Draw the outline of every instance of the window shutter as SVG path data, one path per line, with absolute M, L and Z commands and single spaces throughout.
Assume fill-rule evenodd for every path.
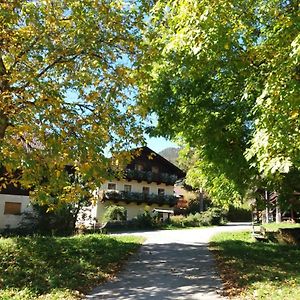
M 19 215 L 21 214 L 21 203 L 17 202 L 5 202 L 4 213 L 4 214 Z

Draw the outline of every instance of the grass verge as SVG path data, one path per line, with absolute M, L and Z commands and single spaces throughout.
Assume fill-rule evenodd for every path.
M 273 231 L 273 232 L 277 231 L 281 228 L 300 228 L 300 223 L 294 223 L 282 222 L 280 223 L 270 223 L 266 224 L 266 223 L 262 225 L 267 231 Z
M 267 299 L 278 300 L 287 299 L 300 300 L 300 262 L 298 258 L 300 257 L 300 248 L 295 246 L 256 242 L 252 239 L 249 232 L 238 232 L 236 233 L 221 233 L 213 237 L 210 245 L 210 249 L 215 255 L 220 273 L 224 283 L 225 290 L 225 294 L 233 299 L 236 295 L 240 299 Z
M 188 226 L 184 227 L 180 226 L 177 226 L 173 224 L 167 224 L 163 226 L 159 229 L 162 230 L 178 230 L 195 229 L 200 229 L 214 227 L 215 225 L 199 226 Z
M 43 237 L 39 236 L 33 237 L 0 238 L 0 299 L 50 299 L 75 299 L 79 298 L 91 288 L 103 281 L 113 276 L 126 260 L 130 254 L 137 250 L 143 239 L 139 237 L 126 236 L 118 237 L 112 237 L 94 234 L 96 235 L 86 235 L 63 238 L 59 237 Z

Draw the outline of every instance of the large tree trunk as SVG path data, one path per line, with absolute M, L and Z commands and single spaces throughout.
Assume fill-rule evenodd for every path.
M 7 73 L 3 60 L 0 52 L 0 100 L 3 104 L 4 101 L 3 96 L 3 94 L 9 90 L 9 83 L 5 76 Z M 7 115 L 6 116 L 2 109 L 1 107 L 0 112 L 0 139 L 3 139 L 5 135 L 5 132 L 9 124 L 9 121 Z M 0 47 L 2 43 L 0 41 Z
M 9 124 L 8 118 L 3 114 L 4 113 L 0 111 L 0 139 L 3 139 L 5 135 L 6 130 Z
M 265 201 L 266 205 L 265 212 L 265 223 L 269 223 L 269 202 L 268 191 L 265 191 Z
M 278 196 L 277 194 L 276 207 L 276 223 L 280 223 L 282 220 L 281 215 L 281 211 L 278 201 Z
M 199 197 L 199 211 L 202 212 L 204 211 L 204 199 L 203 190 L 204 189 L 200 188 Z

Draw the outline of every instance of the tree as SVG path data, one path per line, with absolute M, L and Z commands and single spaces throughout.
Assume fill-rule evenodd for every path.
M 108 176 L 109 169 L 120 165 L 125 152 L 120 151 L 142 141 L 142 120 L 135 110 L 135 95 L 133 75 L 140 42 L 144 11 L 148 7 L 142 2 L 114 0 L 110 1 L 75 0 L 53 1 L 2 1 L 0 12 L 1 33 L 0 38 L 0 162 L 7 172 L 1 177 L 2 188 L 9 183 L 20 184 L 34 191 L 33 195 L 43 204 L 51 194 L 57 195 L 57 191 L 65 190 L 61 197 L 62 201 L 73 201 L 74 195 L 82 189 L 70 181 L 68 174 L 65 170 L 66 165 L 72 165 L 87 189 L 91 190 Z M 113 153 L 112 160 L 105 158 L 105 149 Z
M 152 11 L 150 28 L 146 34 L 145 44 L 151 53 L 151 61 L 148 55 L 141 63 L 140 102 L 143 108 L 158 115 L 158 124 L 153 132 L 173 138 L 177 137 L 192 150 L 196 158 L 188 175 L 190 182 L 197 186 L 201 184 L 215 201 L 227 202 L 243 199 L 250 187 L 257 186 L 262 178 L 266 183 L 277 182 L 280 174 L 288 172 L 291 167 L 300 169 L 300 129 L 299 118 L 300 96 L 299 82 L 300 78 L 299 67 L 300 42 L 299 28 L 298 1 L 285 1 L 279 0 L 259 1 L 220 0 L 222 1 L 179 0 L 177 1 L 158 1 Z

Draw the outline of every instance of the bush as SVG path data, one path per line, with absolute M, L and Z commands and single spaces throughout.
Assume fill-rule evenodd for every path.
M 201 222 L 201 214 L 199 213 L 195 213 L 197 214 L 189 214 L 186 218 L 185 222 L 184 223 L 186 227 L 198 227 L 202 225 Z
M 199 194 L 196 198 L 192 199 L 190 199 L 188 203 L 188 207 L 186 209 L 186 213 L 189 214 L 194 214 L 202 212 L 200 211 L 201 207 L 205 210 L 206 209 L 211 205 L 211 202 L 207 197 L 203 196 L 203 203 L 204 204 L 200 205 L 201 200 Z
M 249 208 L 239 208 L 231 206 L 230 206 L 228 211 L 227 216 L 228 221 L 235 222 L 247 222 L 251 221 L 251 209 Z
M 110 205 L 112 206 L 107 207 L 103 218 L 106 222 L 118 220 L 122 221 L 126 221 L 126 219 L 127 211 L 125 207 L 114 205 Z
M 207 211 L 201 213 L 201 221 L 202 225 L 206 226 L 207 225 L 220 225 L 224 223 L 225 223 L 225 213 L 222 209 L 214 207 L 212 207 L 207 210 Z
M 50 206 L 44 205 L 32 204 L 32 211 L 24 212 L 22 215 L 22 219 L 20 223 L 18 228 L 11 229 L 9 228 L 5 230 L 4 234 L 7 236 L 19 235 L 22 236 L 38 234 L 43 235 L 49 235 L 66 236 L 70 235 L 74 232 L 75 222 L 77 218 L 77 208 L 72 204 L 63 204 L 59 206 L 53 211 L 48 211 Z
M 144 211 L 144 212 L 140 214 L 132 220 L 133 226 L 140 229 L 152 229 L 158 226 L 155 220 L 151 215 L 149 211 Z
M 198 196 L 197 198 L 191 199 L 189 199 L 188 203 L 188 207 L 186 209 L 186 213 L 187 215 L 191 214 L 195 214 L 200 212 L 200 200 Z
M 182 215 L 179 215 L 175 216 L 171 216 L 170 219 L 170 224 L 176 227 L 181 228 L 181 227 L 184 228 L 185 226 L 185 221 L 186 217 Z
M 199 213 L 195 214 L 190 214 L 187 216 L 171 216 L 170 220 L 170 224 L 174 226 L 179 228 L 192 227 L 198 227 L 202 225 L 201 222 L 201 214 Z
M 177 215 L 179 216 L 173 216 L 170 218 L 170 222 L 173 226 L 181 228 L 188 227 L 210 226 L 211 225 L 219 225 L 223 223 L 225 219 L 224 217 L 224 213 L 221 209 L 217 208 L 209 208 L 207 211 L 199 213 L 194 214 L 190 214 L 187 216 Z

